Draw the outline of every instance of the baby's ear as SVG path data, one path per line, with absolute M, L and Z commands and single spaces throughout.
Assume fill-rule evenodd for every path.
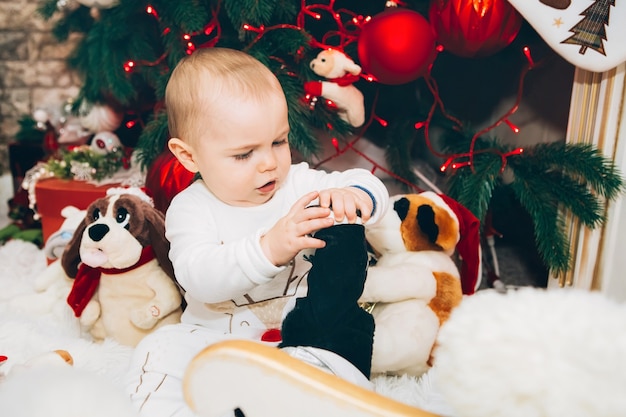
M 168 142 L 168 147 L 181 164 L 189 171 L 196 174 L 199 170 L 194 160 L 193 150 L 187 143 L 182 140 L 178 138 L 171 138 Z

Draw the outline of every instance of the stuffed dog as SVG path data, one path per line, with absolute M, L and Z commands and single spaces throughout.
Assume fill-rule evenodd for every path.
M 66 247 L 61 260 L 63 268 L 68 276 L 75 279 L 67 300 L 80 322 L 91 334 L 96 341 L 110 337 L 122 344 L 134 346 L 147 334 L 162 325 L 179 322 L 182 302 L 181 292 L 174 280 L 173 269 L 168 257 L 169 244 L 165 237 L 164 216 L 138 193 L 121 193 L 115 188 L 107 196 L 96 200 L 87 208 L 87 214 L 76 230 L 72 239 Z
M 368 269 L 367 278 L 360 300 L 371 312 L 374 317 L 376 326 L 372 362 L 372 373 L 421 375 L 430 368 L 430 357 L 440 326 L 448 317 L 451 311 L 461 302 L 463 295 L 461 275 L 453 257 L 457 245 L 461 239 L 461 223 L 459 218 L 442 197 L 430 191 L 418 194 L 397 195 L 391 198 L 393 206 L 378 224 L 366 228 L 367 240 L 377 256 L 377 263 Z
M 323 81 L 309 81 L 304 84 L 305 92 L 315 97 L 321 96 L 333 102 L 337 107 L 339 116 L 354 127 L 360 127 L 365 121 L 364 99 L 363 94 L 352 84 L 358 80 L 362 68 L 341 51 L 330 49 L 321 51 L 310 63 L 310 68 L 318 75 L 327 79 Z

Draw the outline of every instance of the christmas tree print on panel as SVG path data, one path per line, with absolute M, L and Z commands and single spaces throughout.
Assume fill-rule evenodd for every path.
M 568 31 L 575 33 L 561 43 L 580 45 L 579 54 L 585 54 L 588 48 L 592 48 L 603 55 L 606 55 L 604 48 L 603 41 L 607 39 L 605 26 L 608 26 L 609 22 L 610 7 L 615 5 L 615 0 L 597 0 L 580 14 L 585 17 L 581 20 Z

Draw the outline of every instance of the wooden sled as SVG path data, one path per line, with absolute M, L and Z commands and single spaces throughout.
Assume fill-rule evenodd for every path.
M 439 417 L 434 414 L 399 402 L 353 384 L 294 358 L 279 349 L 248 341 L 223 341 L 206 348 L 195 357 L 188 368 L 184 378 L 185 399 L 191 408 L 201 417 L 221 417 L 238 407 L 248 417 L 308 417 L 332 416 L 351 417 L 400 417 L 404 416 L 425 417 Z

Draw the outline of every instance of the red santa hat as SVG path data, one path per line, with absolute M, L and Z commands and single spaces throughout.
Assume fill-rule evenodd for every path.
M 460 237 L 456 247 L 457 252 L 461 258 L 462 262 L 461 269 L 461 281 L 463 293 L 467 295 L 473 294 L 480 282 L 481 268 L 480 229 L 480 222 L 476 216 L 469 210 L 455 200 L 440 193 L 439 196 L 456 216 L 459 223 L 459 233 Z

